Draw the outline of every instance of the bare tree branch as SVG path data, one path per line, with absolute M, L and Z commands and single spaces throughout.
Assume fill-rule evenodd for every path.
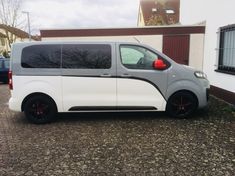
M 19 26 L 18 19 L 20 14 L 20 10 L 22 2 L 22 0 L 0 0 L 0 24 L 2 24 L 6 26 L 5 30 L 5 34 L 8 42 L 9 47 L 11 47 L 11 44 L 16 41 L 16 36 L 15 36 L 10 32 L 9 32 L 7 27 L 11 27 L 16 28 Z

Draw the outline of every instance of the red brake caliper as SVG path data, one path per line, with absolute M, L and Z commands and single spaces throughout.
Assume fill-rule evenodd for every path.
M 39 115 L 43 114 L 43 111 L 41 106 L 38 102 L 36 105 L 36 109 L 37 115 Z

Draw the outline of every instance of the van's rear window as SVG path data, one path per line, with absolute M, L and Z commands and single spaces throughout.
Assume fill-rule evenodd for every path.
M 21 66 L 25 68 L 60 68 L 61 62 L 61 45 L 32 45 L 34 46 L 29 46 L 24 48 L 22 51 L 21 62 Z
M 111 46 L 106 44 L 64 44 L 62 47 L 62 67 L 66 69 L 107 69 L 111 68 Z

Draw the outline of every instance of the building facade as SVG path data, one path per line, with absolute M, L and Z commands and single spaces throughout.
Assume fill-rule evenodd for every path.
M 138 15 L 137 26 L 141 27 L 146 26 L 151 26 L 170 25 L 179 24 L 180 14 L 180 0 L 140 0 L 139 12 Z
M 11 48 L 11 47 L 9 43 L 10 40 L 10 44 L 11 43 L 19 41 L 28 41 L 29 39 L 29 34 L 26 32 L 20 29 L 9 26 L 2 24 L 0 24 L 0 54 L 4 52 L 10 52 Z M 37 40 L 39 39 L 33 36 L 32 35 L 32 40 Z
M 200 21 L 206 20 L 205 43 L 204 52 L 204 56 L 203 71 L 207 74 L 212 86 L 211 87 L 212 94 L 227 101 L 235 105 L 235 24 L 235 10 L 234 12 L 235 1 L 228 0 L 218 1 L 209 0 L 205 1 L 203 0 L 191 1 L 185 0 L 181 0 L 181 19 L 182 24 L 191 24 Z

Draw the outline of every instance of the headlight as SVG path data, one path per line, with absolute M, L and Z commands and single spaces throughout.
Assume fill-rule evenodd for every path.
M 207 78 L 206 74 L 200 71 L 196 71 L 195 73 L 194 71 L 194 75 L 198 78 L 205 79 Z

